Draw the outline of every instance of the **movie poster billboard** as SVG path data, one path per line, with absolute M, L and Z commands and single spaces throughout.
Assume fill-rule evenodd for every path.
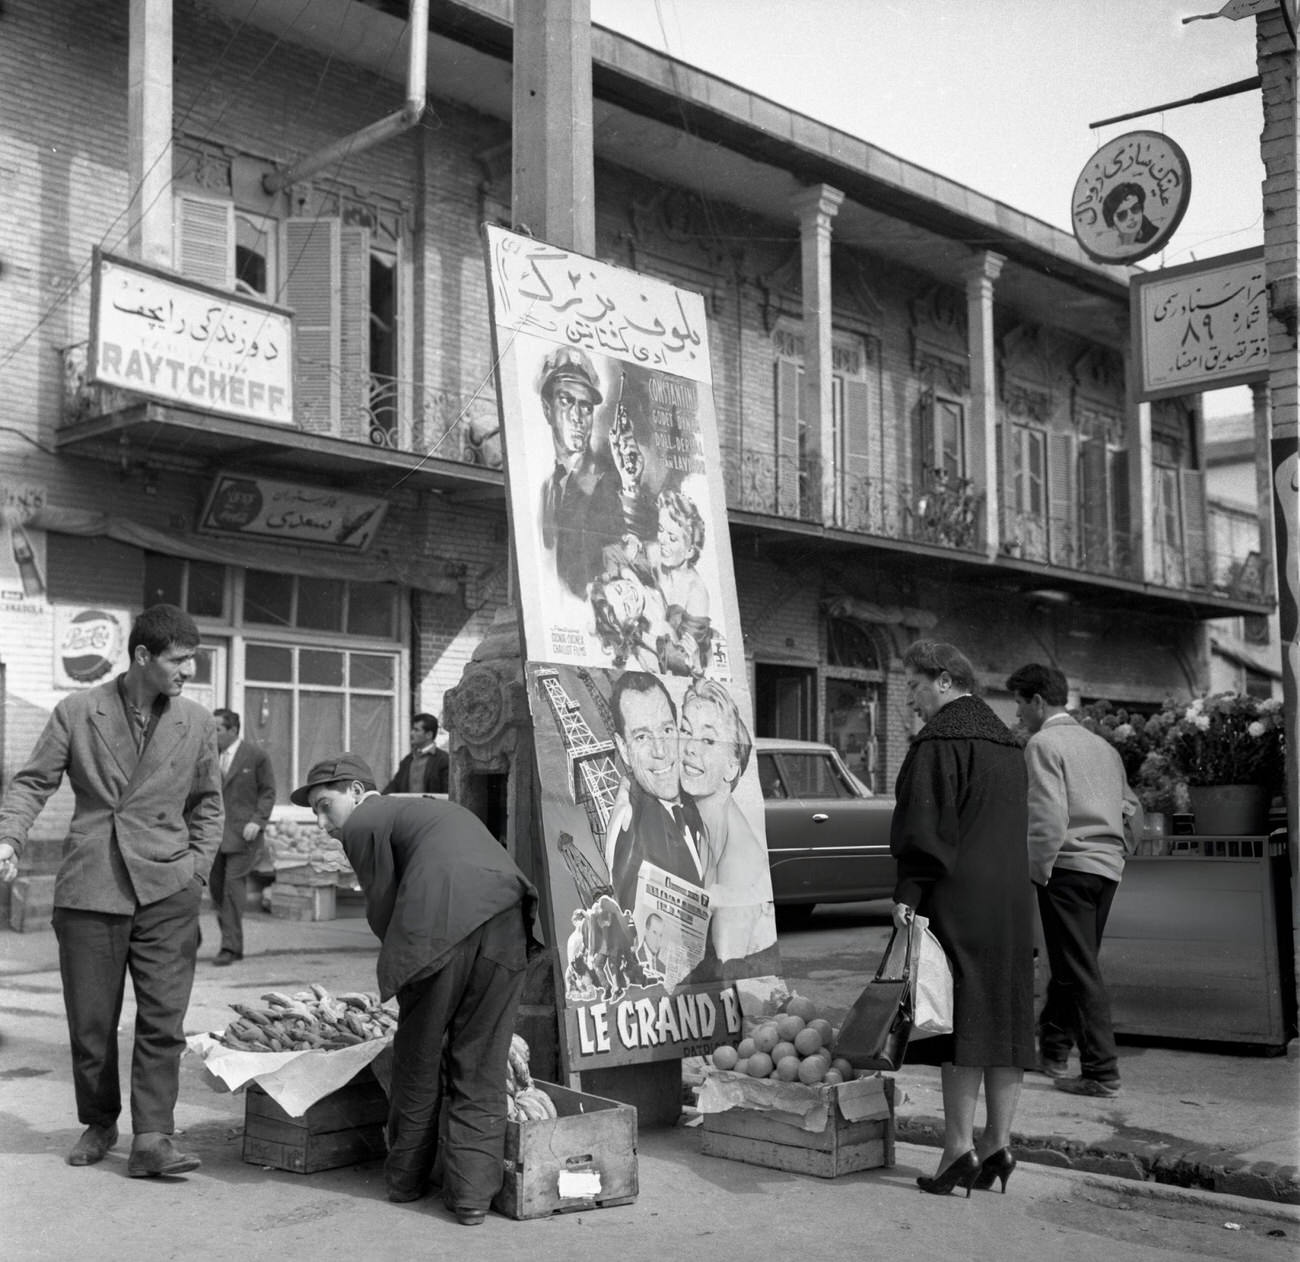
M 740 1006 L 735 981 L 779 974 L 779 958 L 759 789 L 748 720 L 731 686 L 705 675 L 690 679 L 630 669 L 616 671 L 529 662 L 527 675 L 540 782 L 554 940 L 559 950 L 570 1069 L 701 1054 L 740 1035 Z
M 563 968 L 568 1070 L 693 1054 L 735 1037 L 740 1026 L 735 981 L 780 974 L 761 803 L 751 756 L 752 708 L 744 664 L 713 399 L 704 302 L 699 294 L 493 227 L 487 227 L 488 266 L 508 493 L 537 760 L 555 942 Z

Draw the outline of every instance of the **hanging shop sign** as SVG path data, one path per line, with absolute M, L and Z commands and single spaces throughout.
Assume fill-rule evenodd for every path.
M 1074 188 L 1071 209 L 1074 237 L 1089 257 L 1101 263 L 1131 264 L 1162 249 L 1178 228 L 1187 209 L 1191 191 L 1191 169 L 1185 154 L 1177 143 L 1157 131 L 1139 130 L 1122 135 L 1099 148 L 1081 171 Z
M 278 424 L 293 423 L 293 318 L 287 310 L 187 280 L 170 273 L 95 250 L 93 267 L 90 378 L 98 383 L 194 409 Z
M 59 689 L 79 689 L 91 687 L 126 669 L 129 664 L 128 649 L 131 615 L 127 609 L 77 606 L 55 606 L 55 623 L 54 684 Z
M 215 481 L 197 525 L 201 533 L 270 539 L 297 545 L 312 544 L 356 552 L 365 550 L 373 541 L 387 509 L 387 500 L 333 489 L 223 473 Z
M 28 612 L 45 607 L 47 600 L 46 571 L 47 533 L 30 525 L 35 514 L 46 506 L 47 496 L 45 486 L 17 481 L 0 482 L 0 606 L 7 612 Z
M 1254 249 L 1133 277 L 1130 288 L 1131 320 L 1140 400 L 1145 400 L 1266 380 L 1269 366 L 1268 305 L 1263 249 Z
M 779 955 L 737 601 L 702 297 L 671 284 L 488 226 L 487 251 L 507 483 L 552 918 L 550 939 L 558 950 L 565 1067 L 570 1071 L 701 1054 L 738 1036 L 741 1016 L 738 987 L 779 975 Z

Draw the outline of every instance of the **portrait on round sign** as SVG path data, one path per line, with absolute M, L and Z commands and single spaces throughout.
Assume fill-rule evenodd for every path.
M 1187 208 L 1191 189 L 1191 171 L 1184 152 L 1173 140 L 1156 132 L 1137 130 L 1106 143 L 1087 161 L 1076 182 L 1071 210 L 1074 235 L 1088 257 L 1103 263 L 1133 263 L 1162 249 L 1179 226 Z

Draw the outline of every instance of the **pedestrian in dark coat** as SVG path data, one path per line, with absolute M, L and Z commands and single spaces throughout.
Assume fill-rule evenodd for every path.
M 972 695 L 975 676 L 969 660 L 951 645 L 921 640 L 903 658 L 911 706 L 925 721 L 899 771 L 890 846 L 898 864 L 894 924 L 904 929 L 914 912 L 927 916 L 952 965 L 954 985 L 954 1032 L 936 1039 L 942 1070 L 946 1138 L 937 1177 L 920 1181 L 924 1191 L 949 1192 L 954 1185 L 991 1184 L 1015 1165 L 1008 1144 L 1024 1070 L 1035 1065 L 1032 969 L 1032 900 L 1025 843 L 1027 829 L 1026 778 L 1023 754 L 1014 736 L 985 703 Z M 982 1081 L 988 1117 L 978 1146 L 973 1139 L 974 1114 Z
M 382 943 L 377 970 L 381 998 L 397 997 L 400 1017 L 394 1038 L 386 1174 L 389 1200 L 403 1202 L 425 1195 L 436 1157 L 440 1073 L 445 1079 L 446 1141 L 442 1190 L 445 1202 L 464 1225 L 481 1223 L 503 1180 L 507 1063 L 523 983 L 538 894 L 479 818 L 460 805 L 435 798 L 393 798 L 377 794 L 372 770 L 355 754 L 344 753 L 317 764 L 290 800 L 313 808 L 320 826 L 340 841 L 365 893 L 368 923 Z

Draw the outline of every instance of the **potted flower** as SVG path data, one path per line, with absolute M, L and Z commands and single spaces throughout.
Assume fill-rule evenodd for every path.
M 1195 699 L 1185 706 L 1167 702 L 1165 709 L 1147 723 L 1157 725 L 1162 751 L 1186 783 L 1198 834 L 1249 835 L 1267 832 L 1268 811 L 1273 795 L 1282 787 L 1284 772 L 1284 738 L 1281 702 L 1228 692 Z

